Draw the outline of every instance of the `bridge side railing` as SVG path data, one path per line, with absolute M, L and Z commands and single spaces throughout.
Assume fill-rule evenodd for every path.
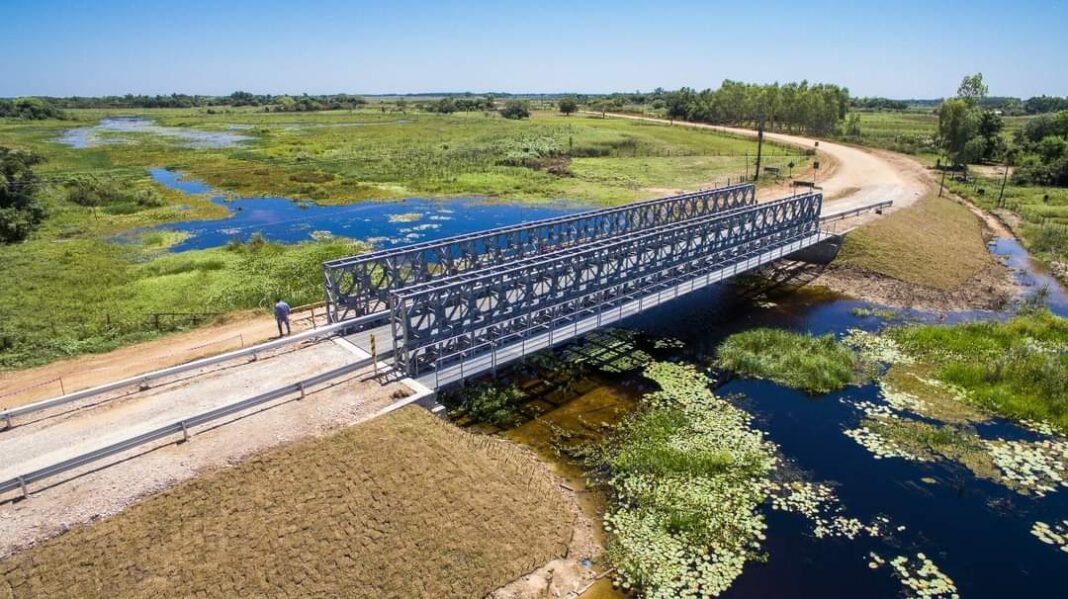
M 277 399 L 296 394 L 302 399 L 310 389 L 365 367 L 371 363 L 371 359 L 367 358 L 320 374 L 296 383 L 275 389 L 244 400 L 188 417 L 104 447 L 93 450 L 45 467 L 30 471 L 0 482 L 0 495 L 13 491 L 20 491 L 24 498 L 28 493 L 28 485 L 123 453 L 135 448 L 176 435 L 182 435 L 182 440 L 188 440 L 189 431 L 195 427 L 222 419 Z
M 816 231 L 822 195 L 810 194 L 761 205 L 729 216 L 712 217 L 634 235 L 626 239 L 586 245 L 449 279 L 415 289 L 394 292 L 391 319 L 398 366 L 413 375 L 420 373 L 420 363 L 452 349 L 446 339 L 460 340 L 470 336 L 469 344 L 477 343 L 479 335 L 500 335 L 530 319 L 552 317 L 552 311 L 587 293 L 635 286 L 661 277 L 675 269 L 689 269 L 696 263 L 747 251 L 752 244 L 770 245 L 781 238 Z
M 712 213 L 755 204 L 755 188 L 749 183 L 675 196 L 504 227 L 331 261 L 324 263 L 324 280 L 329 317 L 333 323 L 354 316 L 387 309 L 390 291 L 464 271 L 616 235 L 625 232 L 698 217 Z
M 834 236 L 826 233 L 802 234 L 770 248 L 759 248 L 733 258 L 708 264 L 687 273 L 664 278 L 634 291 L 606 298 L 598 293 L 586 294 L 582 310 L 553 317 L 548 320 L 528 324 L 523 328 L 436 356 L 433 360 L 434 387 L 438 388 L 465 378 L 470 374 L 496 368 L 516 359 L 573 339 L 592 330 L 621 320 L 644 309 L 643 300 L 652 307 L 723 279 L 752 270 L 766 263 L 784 258 L 804 248 Z M 513 350 L 510 355 L 501 357 L 497 353 L 511 345 Z M 584 319 L 596 317 L 594 323 L 582 325 Z M 624 307 L 635 302 L 639 303 L 630 310 Z M 663 295 L 666 290 L 672 290 L 666 301 Z M 681 289 L 687 282 L 692 283 L 689 289 Z M 445 372 L 448 366 L 453 366 L 452 372 Z M 518 342 L 518 352 L 513 351 Z M 475 361 L 482 361 L 481 368 Z M 718 273 L 720 278 L 712 278 Z
M 4 423 L 3 431 L 12 426 L 14 418 L 135 386 L 146 388 L 152 383 L 172 376 L 244 357 L 255 357 L 261 353 L 293 344 L 337 333 L 346 329 L 386 320 L 385 314 L 368 316 L 340 323 L 336 323 L 316 328 L 272 341 L 158 370 L 145 373 L 110 383 L 77 391 L 54 398 L 0 411 L 0 418 Z

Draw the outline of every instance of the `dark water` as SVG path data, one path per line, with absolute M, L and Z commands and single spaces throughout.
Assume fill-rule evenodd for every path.
M 150 170 L 152 177 L 161 184 L 191 194 L 216 194 L 213 201 L 227 207 L 232 215 L 223 219 L 181 222 L 165 225 L 158 228 L 188 233 L 190 237 L 171 249 L 177 251 L 222 246 L 235 239 L 246 240 L 254 233 L 260 233 L 271 241 L 290 243 L 310 240 L 325 233 L 371 242 L 377 247 L 385 248 L 577 212 L 591 207 L 573 203 L 538 205 L 501 203 L 483 198 L 431 199 L 416 198 L 383 202 L 364 202 L 341 206 L 326 206 L 274 197 L 242 197 L 227 199 L 202 182 L 183 178 L 179 173 L 160 168 Z

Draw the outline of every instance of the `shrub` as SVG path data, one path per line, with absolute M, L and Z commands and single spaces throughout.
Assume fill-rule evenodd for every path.
M 765 378 L 790 387 L 813 393 L 825 393 L 841 389 L 855 380 L 856 355 L 850 350 L 839 344 L 830 335 L 818 337 L 776 329 L 760 328 L 733 335 L 723 342 L 718 349 L 717 365 L 721 368 L 746 376 Z
M 513 100 L 506 103 L 504 107 L 500 109 L 500 113 L 504 118 L 516 120 L 522 119 L 530 117 L 529 103 L 517 100 Z
M 35 154 L 0 146 L 0 243 L 9 243 L 24 240 L 37 225 L 44 219 L 45 213 L 44 207 L 36 197 L 39 182 L 31 166 L 42 162 L 42 158 Z

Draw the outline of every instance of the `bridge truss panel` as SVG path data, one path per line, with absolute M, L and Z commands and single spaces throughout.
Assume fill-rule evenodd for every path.
M 413 376 L 438 367 L 473 348 L 489 346 L 539 332 L 568 315 L 588 314 L 594 310 L 668 281 L 680 281 L 707 271 L 711 266 L 726 265 L 818 233 L 822 194 L 814 193 L 747 208 L 642 230 L 470 272 L 396 291 L 391 296 L 391 319 L 397 367 Z
M 388 309 L 390 292 L 455 274 L 639 230 L 702 217 L 707 215 L 751 206 L 756 203 L 755 188 L 749 183 L 537 221 L 446 238 L 324 263 L 324 281 L 329 319 L 335 322 Z

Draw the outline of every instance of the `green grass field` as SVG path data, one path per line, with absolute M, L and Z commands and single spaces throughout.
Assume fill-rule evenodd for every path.
M 361 110 L 308 113 L 268 113 L 251 109 L 73 110 L 70 120 L 25 121 L 0 118 L 0 145 L 31 150 L 47 158 L 37 169 L 45 184 L 40 194 L 48 210 L 48 218 L 27 242 L 0 247 L 0 277 L 9 282 L 0 312 L 0 368 L 24 367 L 86 352 L 104 351 L 158 334 L 146 324 L 152 312 L 217 312 L 268 307 L 280 293 L 294 305 L 321 299 L 321 261 L 361 250 L 346 241 L 203 250 L 166 255 L 174 237 L 156 233 L 114 241 L 116 235 L 169 222 L 224 217 L 227 210 L 203 196 L 189 196 L 160 187 L 147 176 L 148 167 L 174 168 L 232 194 L 275 195 L 330 204 L 414 196 L 487 195 L 511 201 L 536 202 L 562 198 L 606 204 L 622 203 L 739 178 L 756 146 L 752 140 L 706 131 L 614 119 L 536 113 L 531 120 L 515 121 L 484 113 L 431 114 L 414 110 L 399 112 L 372 105 Z M 150 133 L 99 132 L 99 140 L 110 143 L 75 149 L 56 142 L 68 129 L 94 126 L 105 116 L 144 116 L 163 126 L 242 134 L 252 139 L 230 148 L 183 148 L 175 139 Z M 152 190 L 163 199 L 158 205 L 140 206 L 124 201 L 89 209 L 69 201 L 65 182 L 75 175 L 94 175 L 124 193 Z M 766 164 L 804 163 L 794 150 L 767 144 Z
M 953 191 L 983 208 L 998 213 L 1032 254 L 1044 262 L 1068 262 L 1068 188 L 1025 186 L 1006 184 L 1003 199 L 999 200 L 1001 182 L 998 178 L 980 177 L 964 182 L 959 182 L 946 177 L 947 186 Z

